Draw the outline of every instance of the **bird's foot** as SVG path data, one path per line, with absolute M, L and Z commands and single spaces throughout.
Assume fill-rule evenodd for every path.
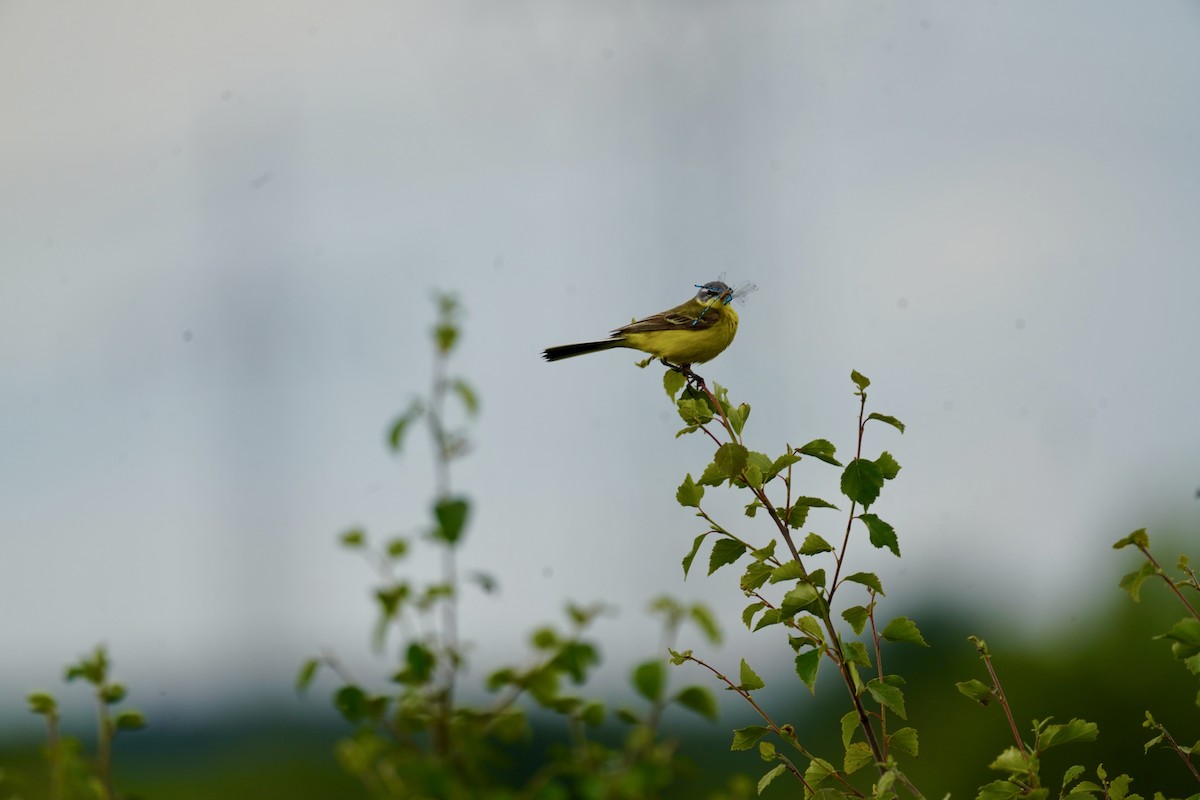
M 707 391 L 704 379 L 700 376 L 692 371 L 690 364 L 675 365 L 669 362 L 664 358 L 659 358 L 660 362 L 670 369 L 682 374 L 690 385 L 695 389 L 702 391 Z

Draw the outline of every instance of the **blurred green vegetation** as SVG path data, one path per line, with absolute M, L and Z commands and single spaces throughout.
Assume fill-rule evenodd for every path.
M 1064 747 L 1052 754 L 1046 775 L 1057 775 L 1070 764 L 1104 765 L 1112 772 L 1129 772 L 1136 791 L 1182 797 L 1195 793 L 1194 781 L 1173 753 L 1158 748 L 1143 756 L 1142 745 L 1152 734 L 1140 726 L 1148 709 L 1184 742 L 1200 739 L 1200 716 L 1195 705 L 1197 680 L 1170 656 L 1168 643 L 1151 639 L 1170 628 L 1180 615 L 1178 604 L 1159 586 L 1147 586 L 1139 605 L 1118 590 L 1111 571 L 1098 577 L 1096 592 L 1108 601 L 1086 618 L 1064 622 L 1063 629 L 1031 639 L 1019 619 L 964 617 L 945 613 L 957 605 L 951 600 L 906 612 L 918 620 L 931 648 L 895 648 L 889 652 L 889 669 L 906 676 L 911 724 L 920 731 L 921 754 L 911 768 L 912 778 L 935 797 L 974 798 L 979 785 L 999 776 L 985 766 L 1012 741 L 999 707 L 980 707 L 955 691 L 954 682 L 982 676 L 982 665 L 965 636 L 974 633 L 987 638 L 1019 725 L 1026 729 L 1032 718 L 1081 716 L 1100 725 L 1098 742 Z M 162 800 L 285 797 L 297 800 L 366 797 L 360 785 L 341 771 L 333 756 L 334 743 L 351 729 L 340 723 L 297 722 L 292 712 L 271 723 L 260 712 L 251 720 L 229 719 L 208 729 L 184 731 L 154 726 L 121 739 L 116 752 L 116 781 L 128 795 Z M 730 753 L 730 729 L 739 725 L 744 712 L 736 709 L 716 725 L 698 724 L 681 713 L 665 719 L 666 735 L 678 738 L 691 767 L 665 797 L 701 798 L 738 771 L 756 778 L 764 766 L 754 752 Z M 763 701 L 779 718 L 796 724 L 821 755 L 839 759 L 838 720 L 847 708 L 833 675 L 825 675 L 815 698 L 800 686 L 796 693 L 764 693 Z M 45 776 L 36 741 L 0 749 L 0 765 L 23 778 L 22 797 L 46 797 Z M 543 729 L 534 716 L 534 739 L 510 753 L 514 773 L 533 772 L 558 725 L 551 719 Z M 795 786 L 779 780 L 763 796 L 771 799 L 794 796 Z M 1167 545 L 1157 548 L 1168 561 L 1176 550 Z M 615 725 L 606 731 L 615 742 L 621 730 Z M 1113 556 L 1132 569 L 1133 557 Z

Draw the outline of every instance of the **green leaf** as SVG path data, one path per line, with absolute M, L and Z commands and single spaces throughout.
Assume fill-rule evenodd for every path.
M 810 456 L 834 466 L 842 466 L 840 462 L 833 457 L 836 451 L 835 446 L 827 440 L 823 439 L 817 439 L 797 449 L 798 453 Z
M 1177 659 L 1187 659 L 1200 653 L 1200 621 L 1192 616 L 1181 620 L 1173 626 L 1171 630 L 1153 638 L 1173 640 L 1172 651 Z
M 846 774 L 852 774 L 863 767 L 868 765 L 874 763 L 874 756 L 868 744 L 864 742 L 853 742 L 845 748 L 843 769 Z
M 439 527 L 434 533 L 434 538 L 452 544 L 458 543 L 465 527 L 469 511 L 469 504 L 467 500 L 461 497 L 443 499 L 437 502 L 434 509 L 435 517 Z
M 866 513 L 858 516 L 868 527 L 870 543 L 877 548 L 888 547 L 898 558 L 900 555 L 897 536 L 891 525 L 882 520 L 875 514 Z
M 45 716 L 56 716 L 58 711 L 56 699 L 50 694 L 46 692 L 32 692 L 26 697 L 30 712 Z
M 860 721 L 856 710 L 851 710 L 841 717 L 840 723 L 843 747 L 848 747 L 854 736 L 856 731 L 860 730 Z
M 479 406 L 478 398 L 473 388 L 464 380 L 460 378 L 456 378 L 450 383 L 450 387 L 456 394 L 462 403 L 467 414 L 473 417 L 478 414 Z
M 1023 795 L 1024 791 L 1020 785 L 1007 781 L 995 781 L 981 787 L 975 800 L 1013 800 L 1018 797 Z
M 749 726 L 734 731 L 734 738 L 730 749 L 734 751 L 741 750 L 747 750 L 753 747 L 763 736 L 769 732 L 769 728 L 762 726 Z
M 297 693 L 301 693 L 305 692 L 312 682 L 321 664 L 321 659 L 311 658 L 303 662 L 296 679 L 295 686 Z
M 739 477 L 748 464 L 748 450 L 742 445 L 731 442 L 720 445 L 714 457 L 714 463 L 722 475 L 729 478 Z
M 819 596 L 817 590 L 810 583 L 800 582 L 791 590 L 786 593 L 780 605 L 780 609 L 784 617 L 790 617 L 817 602 Z
M 885 480 L 891 480 L 896 477 L 901 468 L 898 463 L 891 454 L 885 451 L 880 456 L 874 463 L 879 467 Z
M 606 712 L 605 707 L 602 703 L 595 701 L 590 701 L 580 710 L 580 717 L 586 726 L 593 728 L 597 728 L 603 724 Z
M 694 507 L 698 508 L 703 497 L 704 493 L 704 487 L 696 484 L 693 480 L 689 472 L 684 481 L 678 489 L 676 494 L 676 498 L 680 505 L 686 507 Z
M 780 609 L 776 608 L 769 608 L 763 614 L 752 630 L 757 631 L 763 628 L 780 623 L 783 619 L 783 615 Z
M 787 516 L 787 520 L 790 527 L 794 529 L 801 528 L 806 520 L 809 509 L 814 508 L 826 508 L 837 509 L 834 505 L 817 497 L 798 497 L 789 510 Z
M 675 370 L 668 369 L 664 372 L 664 376 L 663 380 L 664 388 L 669 397 L 674 401 L 676 396 L 684 387 L 686 380 L 683 374 Z
M 772 569 L 770 580 L 772 584 L 781 582 L 787 580 L 801 579 L 805 577 L 804 571 L 802 566 L 798 561 L 794 560 L 785 562 L 778 567 Z
M 147 724 L 144 715 L 140 712 L 132 709 L 128 709 L 117 713 L 113 720 L 116 730 L 136 730 L 144 728 Z
M 356 528 L 344 532 L 339 536 L 339 540 L 342 546 L 351 549 L 362 547 L 365 543 L 365 532 L 360 528 Z
M 741 435 L 742 431 L 751 411 L 751 407 L 745 403 L 741 403 L 735 409 L 726 405 L 726 415 L 730 423 L 736 434 Z
M 844 578 L 843 581 L 854 582 L 865 586 L 871 589 L 880 595 L 885 595 L 878 577 L 874 573 L 864 572 L 858 572 Z
M 411 642 L 406 650 L 405 655 L 405 666 L 392 677 L 393 681 L 409 685 L 421 685 L 428 682 L 432 676 L 436 662 L 436 656 L 432 650 L 417 642 Z
M 740 681 L 739 688 L 748 691 L 752 691 L 763 688 L 765 685 L 761 679 L 750 667 L 746 661 L 742 659 L 740 665 Z
M 1140 602 L 1140 590 L 1142 585 L 1146 579 L 1157 574 L 1158 570 L 1152 562 L 1147 561 L 1142 563 L 1138 569 L 1123 576 L 1119 585 L 1121 589 L 1129 593 L 1134 602 Z
M 422 414 L 422 407 L 418 401 L 413 401 L 407 410 L 394 420 L 388 431 L 388 443 L 391 450 L 398 453 L 401 449 L 406 428 Z
M 1098 728 L 1096 724 L 1076 718 L 1064 724 L 1049 725 L 1038 739 L 1038 750 L 1044 751 L 1052 747 L 1068 743 L 1094 741 L 1098 735 Z
M 882 682 L 877 679 L 872 679 L 866 683 L 866 688 L 873 698 L 882 705 L 892 710 L 902 718 L 906 718 L 906 713 L 903 694 L 898 687 Z
M 834 548 L 828 542 L 818 535 L 814 533 L 809 533 L 805 539 L 799 550 L 801 555 L 814 555 L 825 552 L 832 552 Z
M 720 466 L 713 462 L 708 465 L 697 482 L 702 485 L 719 486 L 726 482 L 729 478 L 724 473 Z
M 1149 549 L 1149 543 L 1148 535 L 1145 528 L 1137 530 L 1113 544 L 1113 549 L 1121 549 L 1127 546 L 1133 545 L 1143 549 Z
M 761 602 L 754 602 L 747 606 L 743 611 L 742 616 L 742 620 L 746 627 L 750 629 L 755 615 L 765 607 L 765 603 Z
M 840 485 L 841 490 L 847 497 L 865 507 L 869 507 L 878 497 L 883 486 L 884 478 L 881 468 L 875 462 L 860 458 L 855 458 L 845 469 L 842 475 Z
M 898 730 L 889 736 L 889 742 L 891 747 L 902 751 L 914 757 L 918 756 L 919 744 L 917 731 L 909 726 Z
M 864 391 L 870 384 L 870 380 L 855 370 L 852 370 L 851 377 L 852 380 L 858 388 L 860 392 Z
M 675 702 L 688 709 L 712 721 L 716 721 L 718 714 L 718 709 L 716 701 L 712 694 L 705 686 L 689 686 L 676 695 Z
M 1064 773 L 1062 784 L 1062 788 L 1065 790 L 1069 784 L 1078 778 L 1086 769 L 1080 765 L 1076 765 L 1067 769 Z
M 727 538 L 721 538 L 716 541 L 710 556 L 708 575 L 712 574 L 722 566 L 736 562 L 747 551 L 747 546 L 739 541 Z
M 820 649 L 810 649 L 797 655 L 795 661 L 796 673 L 815 696 L 815 682 L 819 669 L 821 653 Z
M 842 648 L 844 657 L 847 662 L 860 665 L 866 668 L 871 666 L 870 659 L 865 645 L 860 641 L 842 642 Z
M 869 617 L 869 613 L 867 608 L 860 606 L 854 606 L 846 609 L 842 612 L 842 616 L 851 626 L 856 635 L 861 634 Z
M 898 617 L 889 623 L 880 634 L 884 639 L 895 642 L 906 642 L 915 644 L 925 647 L 929 646 L 921 634 L 915 623 L 906 617 Z
M 975 679 L 971 679 L 964 682 L 957 682 L 956 687 L 962 694 L 986 706 L 995 696 L 992 689 L 982 682 Z
M 713 418 L 713 410 L 705 397 L 691 397 L 685 392 L 683 397 L 677 401 L 677 410 L 682 420 L 690 425 L 700 426 L 709 423 Z
M 783 472 L 788 467 L 800 461 L 802 457 L 792 452 L 788 452 L 775 459 L 771 464 L 770 468 L 766 472 L 768 479 Z
M 701 544 L 708 535 L 708 532 L 698 535 L 694 540 L 692 548 L 682 561 L 684 576 L 686 578 Z
M 768 579 L 775 569 L 765 562 L 761 561 L 755 561 L 748 564 L 745 572 L 740 582 L 740 586 L 743 591 L 752 591 L 762 586 Z
M 757 792 L 760 796 L 774 780 L 786 770 L 786 764 L 778 764 L 761 776 L 757 784 Z
M 893 416 L 876 413 L 871 413 L 867 418 L 867 420 L 878 420 L 894 427 L 902 433 L 905 433 L 905 425 L 899 420 Z
M 749 464 L 744 471 L 744 484 L 753 488 L 761 488 L 764 482 L 764 476 L 760 468 L 753 464 Z
M 721 643 L 721 631 L 711 611 L 705 606 L 701 604 L 695 604 L 690 607 L 689 612 L 691 618 L 704 634 L 708 641 L 715 644 Z
M 639 664 L 634 671 L 632 681 L 637 692 L 644 698 L 652 702 L 658 701 L 662 697 L 666 684 L 666 675 L 665 666 L 661 661 L 651 660 Z
M 405 538 L 399 537 L 394 537 L 385 544 L 385 551 L 390 558 L 397 559 L 404 557 L 407 553 L 409 548 L 409 543 Z
M 366 717 L 368 705 L 365 693 L 358 686 L 348 685 L 342 687 L 335 692 L 334 699 L 335 707 L 347 721 L 354 723 L 361 721 Z
M 1025 776 L 1031 771 L 1030 757 L 1014 746 L 1010 746 L 1003 751 L 994 761 L 989 764 L 990 769 L 1009 772 L 1016 776 Z

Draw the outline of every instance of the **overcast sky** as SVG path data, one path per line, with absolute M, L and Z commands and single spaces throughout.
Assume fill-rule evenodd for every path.
M 712 602 L 733 631 L 742 602 L 729 575 L 683 581 L 678 562 L 701 527 L 673 498 L 683 474 L 700 472 L 712 453 L 699 438 L 679 440 L 657 369 L 637 370 L 623 350 L 548 366 L 538 353 L 679 303 L 714 277 L 755 282 L 734 346 L 701 372 L 753 406 L 746 443 L 767 453 L 823 436 L 850 450 L 854 416 L 850 369 L 872 377 L 871 407 L 907 421 L 908 434 L 873 429 L 866 451 L 891 450 L 904 468 L 874 509 L 898 529 L 904 560 L 853 545 L 855 563 L 880 573 L 898 610 L 935 595 L 1053 627 L 1110 589 L 1122 562 L 1108 546 L 1131 529 L 1169 517 L 1197 530 L 1200 264 L 1200 6 L 1193 2 L 502 2 L 59 3 L 0 3 L 0 622 L 0 723 L 33 726 L 23 692 L 56 685 L 61 664 L 104 639 L 141 707 L 177 721 L 265 684 L 282 697 L 302 656 L 329 644 L 367 671 L 370 568 L 334 547 L 338 532 L 359 523 L 379 537 L 420 527 L 429 498 L 428 449 L 418 437 L 400 462 L 383 450 L 386 423 L 428 380 L 432 288 L 458 291 L 469 313 L 457 371 L 474 382 L 484 401 L 473 454 L 454 474 L 477 510 L 462 564 L 499 577 L 498 599 L 468 598 L 463 624 L 480 666 L 522 658 L 516 634 L 558 616 L 563 601 L 607 599 L 622 610 L 598 630 L 614 669 L 657 646 L 641 608 L 661 591 Z M 713 507 L 747 536 L 765 541 L 767 527 L 741 521 L 733 493 L 710 489 Z M 835 495 L 835 471 L 805 467 L 806 494 Z M 833 536 L 841 517 L 813 515 L 809 528 Z M 741 649 L 780 644 L 759 636 Z

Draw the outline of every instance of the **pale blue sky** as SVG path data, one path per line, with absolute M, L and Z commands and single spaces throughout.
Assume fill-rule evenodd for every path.
M 1111 540 L 1166 514 L 1195 522 L 1200 469 L 1196 306 L 1200 291 L 1200 6 L 1190 2 L 570 3 L 514 2 L 3 3 L 0 12 L 0 468 L 0 640 L 5 643 L 0 721 L 36 725 L 21 709 L 25 689 L 55 684 L 62 663 L 105 639 L 140 705 L 174 720 L 266 684 L 282 696 L 302 656 L 326 644 L 364 665 L 370 571 L 333 547 L 337 531 L 362 523 L 379 536 L 419 526 L 430 490 L 423 446 L 398 465 L 382 449 L 385 424 L 427 378 L 431 288 L 457 289 L 470 312 L 458 370 L 475 382 L 485 405 L 475 453 L 455 474 L 478 506 L 463 565 L 497 574 L 501 598 L 468 604 L 464 624 L 481 666 L 521 656 L 512 636 L 556 615 L 564 600 L 610 599 L 624 612 L 600 630 L 614 668 L 656 645 L 639 609 L 661 591 L 712 601 L 732 631 L 742 602 L 728 578 L 680 580 L 679 560 L 700 527 L 673 499 L 684 473 L 704 468 L 703 441 L 680 440 L 656 370 L 637 371 L 625 352 L 547 366 L 537 353 L 678 303 L 715 275 L 756 282 L 734 347 L 703 371 L 754 405 L 747 442 L 766 451 L 824 436 L 847 448 L 853 427 L 850 368 L 874 378 L 872 406 L 910 424 L 904 438 L 880 427 L 867 449 L 891 449 L 905 469 L 876 508 L 900 533 L 904 561 L 856 547 L 862 569 L 878 569 L 899 607 L 927 590 L 1056 624 L 1112 582 Z M 834 495 L 834 474 L 815 470 L 807 493 Z

